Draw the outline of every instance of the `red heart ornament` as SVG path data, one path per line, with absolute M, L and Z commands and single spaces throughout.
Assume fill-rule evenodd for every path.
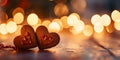
M 15 47 L 18 49 L 23 50 L 35 47 L 37 46 L 37 42 L 36 41 L 37 39 L 34 31 L 32 27 L 28 25 L 24 25 L 21 29 L 21 35 L 16 37 L 15 36 L 14 43 Z
M 46 27 L 44 26 L 40 26 L 36 29 L 36 33 L 38 40 L 37 39 L 39 49 L 41 50 L 53 47 L 57 45 L 59 43 L 60 39 L 59 35 L 56 33 L 49 33 Z

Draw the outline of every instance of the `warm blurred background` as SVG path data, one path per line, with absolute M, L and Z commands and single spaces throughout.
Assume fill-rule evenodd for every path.
M 120 0 L 98 0 L 100 1 L 96 0 L 0 0 L 0 18 L 4 18 L 3 17 L 2 13 L 3 11 L 7 13 L 9 18 L 12 17 L 12 13 L 14 9 L 18 7 L 22 7 L 25 11 L 25 13 L 26 15 L 30 13 L 30 12 L 34 12 L 40 16 L 42 18 L 48 18 L 55 17 L 59 17 L 63 15 L 67 15 L 71 13 L 72 12 L 76 12 L 82 16 L 84 16 L 88 18 L 90 18 L 93 14 L 98 13 L 102 14 L 103 13 L 109 13 L 116 9 L 119 10 L 120 8 L 119 4 Z M 58 11 L 61 9 L 62 10 L 62 11 L 61 15 L 56 13 L 59 13 L 57 12 L 54 12 L 55 8 L 54 8 L 58 3 L 62 8 L 57 8 L 55 9 Z M 64 3 L 60 5 L 59 3 Z M 62 9 L 63 8 L 63 5 L 64 7 L 64 9 Z

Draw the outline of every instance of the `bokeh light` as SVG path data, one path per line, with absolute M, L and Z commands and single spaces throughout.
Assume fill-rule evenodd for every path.
M 72 14 L 68 16 L 67 21 L 68 25 L 71 26 L 72 26 L 79 22 L 79 20 L 77 16 L 73 14 Z
M 114 22 L 120 21 L 120 12 L 118 10 L 114 10 L 111 15 L 112 18 Z
M 7 22 L 12 21 L 13 21 L 13 18 L 9 18 L 7 21 Z
M 24 9 L 20 7 L 18 7 L 14 9 L 12 13 L 12 17 L 13 16 L 17 13 L 21 13 L 24 14 Z
M 13 18 L 13 19 L 16 24 L 19 24 L 23 23 L 24 19 L 24 15 L 21 13 L 16 13 Z
M 35 29 L 33 30 L 36 31 L 36 30 L 40 25 L 41 27 L 41 19 L 38 19 L 38 23 L 34 25 L 31 26 Z
M 94 26 L 97 22 L 99 22 L 101 18 L 100 15 L 96 14 L 92 16 L 91 18 L 91 22 Z
M 73 27 L 70 31 L 74 34 L 78 34 L 82 32 L 84 29 L 85 25 L 83 21 L 79 20 L 79 22 L 73 26 Z
M 109 26 L 111 22 L 111 20 L 109 16 L 110 15 L 105 14 L 101 16 L 102 24 L 105 26 Z
M 91 36 L 93 33 L 93 27 L 90 25 L 85 25 L 85 27 L 83 31 L 83 34 L 86 36 Z
M 4 35 L 8 33 L 7 28 L 6 30 L 6 25 L 7 24 L 3 23 L 1 24 L 0 25 L 0 33 Z
M 10 33 L 14 33 L 17 29 L 17 24 L 15 22 L 11 21 L 9 21 L 6 26 L 7 31 Z
M 52 22 L 50 23 L 48 28 L 49 32 L 57 32 L 57 34 L 60 30 L 60 25 L 56 22 Z
M 51 22 L 48 20 L 46 20 L 42 22 L 42 25 L 48 28 L 48 27 Z
M 63 3 L 58 3 L 54 8 L 54 12 L 56 16 L 60 17 L 64 15 L 67 15 L 69 12 L 68 7 Z
M 94 31 L 98 33 L 99 33 L 103 32 L 104 28 L 104 27 L 101 22 L 97 22 L 94 26 Z
M 37 24 L 39 19 L 37 15 L 34 13 L 33 13 L 29 14 L 29 16 L 27 17 L 27 21 L 29 25 L 36 25 Z
M 78 13 L 73 13 L 70 15 L 75 15 L 80 21 L 80 17 Z
M 63 25 L 61 20 L 59 19 L 55 19 L 52 21 L 58 23 L 60 27 L 60 31 L 64 30 L 63 29 Z
M 71 5 L 74 11 L 80 13 L 81 13 L 85 10 L 86 6 L 86 0 L 71 0 Z
M 119 31 L 120 31 L 120 22 L 115 22 L 114 25 L 115 29 Z
M 63 28 L 69 28 L 69 26 L 67 22 L 67 18 L 69 18 L 67 16 L 63 16 L 62 18 L 61 16 L 62 25 L 63 23 Z

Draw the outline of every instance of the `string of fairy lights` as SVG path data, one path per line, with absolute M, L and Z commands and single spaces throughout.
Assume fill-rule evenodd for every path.
M 18 25 L 23 25 L 23 22 L 26 21 L 28 25 L 31 25 L 35 30 L 38 26 L 42 25 L 46 26 L 48 28 L 49 32 L 56 32 L 58 33 L 64 30 L 65 29 L 67 29 L 74 34 L 78 34 L 82 33 L 86 36 L 90 36 L 94 33 L 93 32 L 99 33 L 103 32 L 104 28 L 109 27 L 111 24 L 111 22 L 115 22 L 114 23 L 113 25 L 116 30 L 120 31 L 120 12 L 118 10 L 114 10 L 111 14 L 111 18 L 108 14 L 104 14 L 101 16 L 98 14 L 93 15 L 91 18 L 91 24 L 85 24 L 85 23 L 77 13 L 72 13 L 68 16 L 62 16 L 61 18 L 53 19 L 52 21 L 50 20 L 41 20 L 36 13 L 30 13 L 27 17 L 26 19 L 24 15 L 24 10 L 22 8 L 18 7 L 15 10 L 14 8 L 13 14 L 12 12 L 13 18 L 9 18 L 7 22 L 8 23 L 1 23 L 0 26 L 0 34 L 2 35 L 11 34 L 15 33 L 18 28 Z M 114 28 L 109 28 L 111 29 L 107 29 L 105 30 L 109 33 L 111 33 L 114 31 L 109 31 Z

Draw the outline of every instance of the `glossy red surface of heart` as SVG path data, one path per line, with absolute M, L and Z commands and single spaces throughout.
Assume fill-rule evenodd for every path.
M 59 35 L 56 33 L 49 33 L 46 27 L 44 26 L 39 26 L 36 30 L 36 34 L 38 39 L 37 43 L 38 41 L 38 45 L 40 50 L 50 48 L 55 46 L 59 43 L 60 39 Z
M 24 25 L 21 29 L 21 35 L 16 37 L 15 36 L 14 43 L 15 47 L 18 49 L 24 50 L 27 49 L 32 48 L 37 46 L 37 42 L 36 41 L 37 39 L 34 31 L 32 27 L 28 25 Z

